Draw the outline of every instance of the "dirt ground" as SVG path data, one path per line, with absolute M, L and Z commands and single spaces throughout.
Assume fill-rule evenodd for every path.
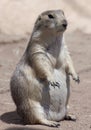
M 91 130 L 91 75 L 91 0 L 78 0 L 46 0 L 45 2 L 42 0 L 8 0 L 0 0 L 0 130 L 68 130 Z M 69 112 L 76 115 L 77 116 L 77 120 L 76 122 L 68 121 L 64 121 L 60 122 L 60 127 L 58 128 L 50 128 L 45 126 L 37 125 L 24 126 L 23 123 L 20 118 L 15 111 L 15 106 L 12 100 L 10 92 L 10 88 L 9 81 L 10 83 L 10 78 L 14 70 L 16 65 L 21 57 L 27 45 L 30 36 L 29 36 L 33 27 L 36 17 L 42 12 L 51 9 L 63 9 L 67 18 L 69 24 L 68 29 L 66 35 L 66 40 L 68 44 L 69 49 L 71 53 L 72 58 L 74 62 L 74 65 L 80 77 L 81 81 L 79 85 L 72 80 L 71 81 L 71 94 L 69 104 L 70 105 Z
M 70 105 L 69 112 L 76 115 L 77 116 L 77 120 L 76 122 L 68 121 L 64 121 L 60 122 L 60 127 L 58 128 L 51 128 L 46 126 L 36 125 L 25 126 L 15 111 L 15 106 L 12 100 L 10 92 L 10 85 L 9 87 L 10 78 L 15 67 L 20 58 L 23 53 L 25 48 L 26 48 L 29 37 L 26 38 L 28 39 L 23 39 L 19 41 L 5 42 L 3 44 L 3 41 L 0 42 L 0 130 L 68 130 L 90 130 L 91 128 L 91 34 L 85 34 L 77 30 L 74 33 L 66 34 L 66 40 L 68 44 L 69 49 L 74 62 L 75 67 L 80 77 L 81 82 L 80 83 L 79 85 L 73 81 L 71 79 L 71 94 L 69 104 Z

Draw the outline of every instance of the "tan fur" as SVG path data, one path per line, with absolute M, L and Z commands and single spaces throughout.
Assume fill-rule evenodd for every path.
M 11 92 L 12 96 L 17 108 L 17 111 L 22 118 L 23 118 L 26 123 L 35 124 L 42 124 L 50 126 L 54 126 L 54 127 L 59 125 L 60 124 L 54 121 L 59 121 L 65 118 L 67 111 L 67 107 L 69 96 L 69 75 L 67 74 L 71 74 L 73 78 L 77 81 L 79 80 L 77 75 L 74 69 L 71 58 L 68 51 L 67 47 L 64 41 L 64 37 L 63 34 L 66 28 L 67 24 L 64 14 L 62 10 L 51 10 L 53 11 L 48 11 L 44 12 L 40 15 L 36 21 L 33 31 L 32 35 L 27 48 L 25 52 L 17 66 L 11 79 Z

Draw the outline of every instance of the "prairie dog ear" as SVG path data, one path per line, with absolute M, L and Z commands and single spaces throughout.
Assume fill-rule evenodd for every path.
M 36 29 L 40 28 L 42 19 L 41 15 L 40 14 L 35 23 L 35 27 Z
M 63 15 L 65 15 L 63 10 L 61 10 Z
M 60 12 L 64 15 L 65 15 L 63 10 L 59 9 L 58 12 Z

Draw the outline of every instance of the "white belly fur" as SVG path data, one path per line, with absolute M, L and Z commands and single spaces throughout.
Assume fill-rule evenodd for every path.
M 54 87 L 50 85 L 51 86 L 46 86 L 46 87 L 44 86 L 42 90 L 42 96 L 41 103 L 40 103 L 42 107 L 42 108 L 44 111 L 45 115 L 48 120 L 53 120 L 58 121 L 64 118 L 64 117 L 66 113 L 66 105 L 68 94 L 68 90 L 67 86 L 68 88 L 66 81 L 66 77 L 63 73 L 58 70 L 55 69 L 54 74 L 55 75 L 53 75 L 56 80 L 60 85 L 59 89 L 56 85 L 54 89 Z

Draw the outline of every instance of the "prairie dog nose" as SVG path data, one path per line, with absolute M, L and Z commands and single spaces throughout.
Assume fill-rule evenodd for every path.
M 62 22 L 62 25 L 65 29 L 67 26 L 67 20 L 64 19 Z

